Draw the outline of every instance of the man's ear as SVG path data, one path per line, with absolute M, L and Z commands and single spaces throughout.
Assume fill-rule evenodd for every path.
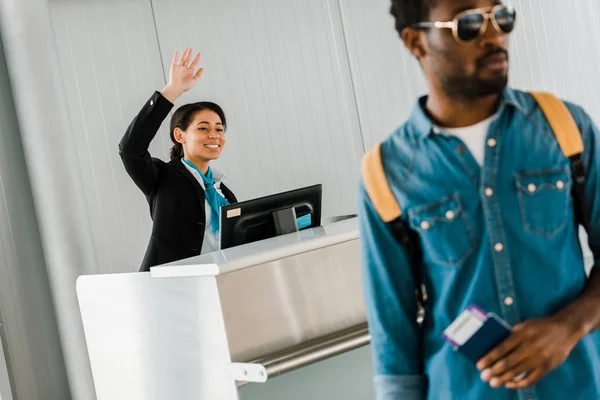
M 178 143 L 183 144 L 185 143 L 185 136 L 183 131 L 178 127 L 173 131 L 174 137 L 175 139 Z
M 424 36 L 423 31 L 408 27 L 401 32 L 401 37 L 407 49 L 420 61 L 427 54 L 426 49 L 424 43 Z

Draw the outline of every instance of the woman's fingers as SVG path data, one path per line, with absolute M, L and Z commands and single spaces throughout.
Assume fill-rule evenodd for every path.
M 182 65 L 186 67 L 187 68 L 189 67 L 189 63 L 191 58 L 192 52 L 191 48 L 186 50 L 186 55 L 185 60 L 184 60 Z
M 198 65 L 200 61 L 201 54 L 199 52 L 190 66 L 190 67 L 193 71 Z
M 193 77 L 194 81 L 197 82 L 201 77 L 203 73 L 203 68 L 200 68 Z
M 201 54 L 199 52 L 194 59 L 191 65 L 189 65 L 192 58 L 192 49 L 185 49 L 181 56 L 179 60 L 179 52 L 175 51 L 173 58 L 173 65 L 182 66 L 189 68 L 193 70 L 197 67 L 200 61 Z
M 177 63 L 178 66 L 180 66 L 184 65 L 184 63 L 187 57 L 188 49 L 185 49 L 181 56 L 181 57 Z

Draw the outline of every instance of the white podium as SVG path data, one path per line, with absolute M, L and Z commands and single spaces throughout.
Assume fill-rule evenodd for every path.
M 246 382 L 263 382 L 274 376 L 368 344 L 369 339 L 363 302 L 359 255 L 357 220 L 351 219 L 329 225 L 193 258 L 154 268 L 147 273 L 82 276 L 77 283 L 77 291 L 98 400 L 159 400 L 237 399 L 237 386 Z

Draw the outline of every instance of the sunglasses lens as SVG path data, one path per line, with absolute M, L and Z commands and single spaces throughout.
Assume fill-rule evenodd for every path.
M 510 33 L 514 30 L 516 19 L 516 12 L 514 8 L 510 7 L 505 7 L 498 10 L 494 15 L 494 17 L 498 26 L 502 31 L 502 32 L 506 34 Z
M 478 36 L 485 21 L 485 17 L 479 13 L 475 13 L 473 14 L 468 14 L 460 17 L 458 21 L 457 32 L 458 36 L 461 40 L 466 42 L 474 39 Z

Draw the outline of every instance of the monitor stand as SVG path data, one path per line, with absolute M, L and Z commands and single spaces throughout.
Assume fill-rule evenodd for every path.
M 294 207 L 290 207 L 292 208 L 283 209 L 272 213 L 277 237 L 278 236 L 287 234 L 297 232 L 299 231 L 295 209 Z

